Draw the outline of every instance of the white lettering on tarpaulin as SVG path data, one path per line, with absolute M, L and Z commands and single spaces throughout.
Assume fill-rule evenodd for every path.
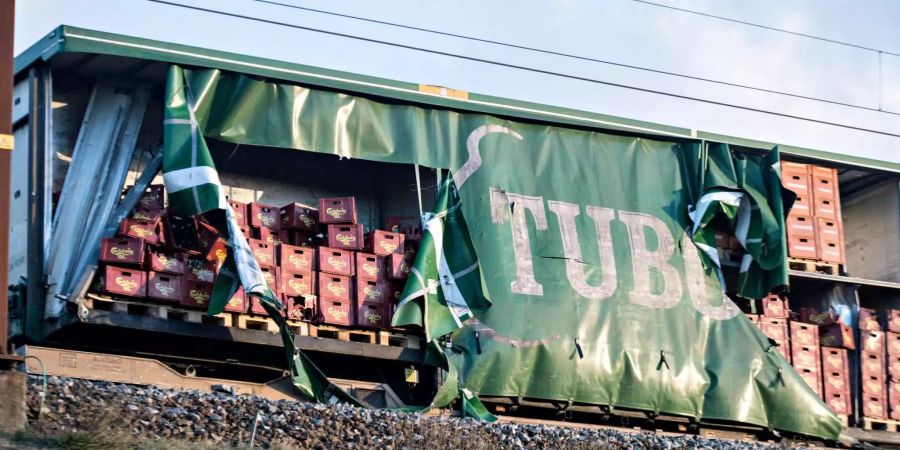
M 603 300 L 613 295 L 617 288 L 617 274 L 611 225 L 616 213 L 628 232 L 631 249 L 634 286 L 628 297 L 630 303 L 658 309 L 672 308 L 680 302 L 686 289 L 691 302 L 697 311 L 713 320 L 728 320 L 739 314 L 740 310 L 720 289 L 707 288 L 707 277 L 694 243 L 685 235 L 682 244 L 686 286 L 682 284 L 682 275 L 668 262 L 674 257 L 675 245 L 671 231 L 661 219 L 644 213 L 621 211 L 589 205 L 584 208 L 593 221 L 601 259 L 601 283 L 597 286 L 589 285 L 585 279 L 584 266 L 575 220 L 580 213 L 580 205 L 552 200 L 547 202 L 550 210 L 558 216 L 568 282 L 580 296 L 593 300 Z M 547 231 L 548 227 L 542 198 L 506 192 L 497 188 L 490 188 L 491 217 L 494 224 L 504 224 L 509 210 L 515 265 L 516 279 L 510 283 L 512 293 L 543 296 L 543 286 L 536 281 L 526 210 L 531 212 L 537 231 Z M 658 244 L 652 251 L 647 245 L 648 231 L 654 235 Z M 652 272 L 661 276 L 661 288 L 652 286 Z
M 543 286 L 535 281 L 531 246 L 526 217 L 526 210 L 531 212 L 537 231 L 544 231 L 548 228 L 544 207 L 543 198 L 510 193 L 494 188 L 490 188 L 491 215 L 493 224 L 502 224 L 506 215 L 506 211 L 509 211 L 515 261 L 516 278 L 511 284 L 512 293 L 543 296 Z
M 619 211 L 619 219 L 626 225 L 631 243 L 634 284 L 634 289 L 630 294 L 631 302 L 637 304 L 654 308 L 669 308 L 675 305 L 681 300 L 682 292 L 681 278 L 677 270 L 668 263 L 674 252 L 674 243 L 671 233 L 665 223 L 655 216 L 641 213 Z M 660 292 L 654 293 L 651 284 L 651 269 L 656 269 L 663 277 L 663 286 Z M 656 249 L 652 251 L 647 248 L 646 230 L 653 230 L 656 236 L 658 244 Z
M 548 201 L 549 209 L 557 215 L 564 249 L 566 273 L 569 283 L 577 293 L 591 300 L 603 300 L 613 295 L 617 287 L 617 274 L 610 225 L 614 217 L 614 209 L 587 206 L 587 215 L 593 219 L 601 261 L 601 283 L 596 286 L 589 285 L 585 278 L 585 270 L 576 227 L 575 219 L 580 213 L 580 206 L 576 204 L 557 201 Z

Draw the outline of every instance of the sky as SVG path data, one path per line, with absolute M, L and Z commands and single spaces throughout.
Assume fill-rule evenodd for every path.
M 254 0 L 167 0 L 234 13 L 563 74 L 817 120 L 838 125 L 820 123 L 486 63 L 198 11 L 141 0 L 17 0 L 15 50 L 21 52 L 59 24 L 63 24 L 305 64 L 409 82 L 446 86 L 478 93 L 576 109 L 697 130 L 900 163 L 900 136 L 900 115 L 900 14 L 900 2 L 893 0 L 606 0 L 598 1 L 546 0 L 461 0 L 457 2 L 343 0 L 271 0 L 276 2 L 447 32 L 808 97 L 801 98 L 492 44 L 296 9 Z

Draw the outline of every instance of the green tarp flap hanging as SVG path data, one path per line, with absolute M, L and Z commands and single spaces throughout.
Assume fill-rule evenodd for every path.
M 465 227 L 480 274 L 465 279 L 465 299 L 472 316 L 461 322 L 449 335 L 452 347 L 443 351 L 449 368 L 456 373 L 460 389 L 441 388 L 441 395 L 508 396 L 608 405 L 702 418 L 736 421 L 834 439 L 842 425 L 769 342 L 724 294 L 718 271 L 705 247 L 709 221 L 718 214 L 741 236 L 747 257 L 739 285 L 740 294 L 754 298 L 785 285 L 783 221 L 777 177 L 777 151 L 765 157 L 735 157 L 728 149 L 697 142 L 676 142 L 509 121 L 490 116 L 388 103 L 212 70 L 183 70 L 183 76 L 194 95 L 196 124 L 204 136 L 233 143 L 289 148 L 378 161 L 413 163 L 452 171 L 452 185 L 446 184 L 447 205 L 458 205 L 458 220 L 441 222 L 443 239 L 450 226 Z M 432 339 L 455 328 L 445 320 L 432 321 L 424 306 L 419 319 Z M 437 251 L 417 258 L 416 269 L 440 275 Z M 421 305 L 460 306 L 441 293 L 418 301 Z M 707 203 L 711 215 L 697 212 L 706 195 Z M 451 275 L 464 268 L 456 260 Z

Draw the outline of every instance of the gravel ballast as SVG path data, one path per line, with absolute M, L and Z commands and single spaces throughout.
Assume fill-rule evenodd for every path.
M 292 401 L 274 401 L 250 395 L 235 395 L 225 392 L 202 393 L 190 390 L 175 390 L 50 376 L 47 380 L 47 393 L 39 421 L 38 414 L 42 385 L 40 376 L 30 376 L 28 394 L 29 418 L 33 430 L 50 433 L 98 430 L 120 432 L 147 439 L 176 439 L 245 447 L 249 442 L 254 419 L 258 411 L 262 417 L 257 430 L 256 445 L 262 447 L 333 449 L 341 448 L 382 449 L 426 448 L 433 450 L 448 448 L 488 449 L 626 448 L 643 449 L 697 448 L 718 449 L 730 448 L 760 449 L 773 447 L 761 443 L 708 439 L 695 436 L 677 436 L 649 433 L 635 433 L 610 429 L 583 429 L 543 425 L 528 425 L 505 423 L 486 424 L 475 420 L 359 408 L 341 404 L 329 405 Z

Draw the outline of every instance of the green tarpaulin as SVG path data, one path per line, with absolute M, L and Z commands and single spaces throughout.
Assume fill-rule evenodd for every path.
M 426 325 L 431 339 L 451 330 L 452 350 L 445 354 L 463 389 L 472 395 L 507 396 L 607 405 L 701 418 L 736 421 L 829 438 L 836 438 L 842 425 L 769 342 L 724 295 L 716 258 L 710 250 L 709 223 L 719 215 L 746 249 L 740 268 L 739 294 L 755 298 L 788 283 L 784 263 L 783 214 L 775 151 L 765 156 L 737 156 L 724 146 L 699 142 L 677 142 L 505 120 L 497 117 L 392 103 L 211 70 L 176 70 L 172 73 L 183 77 L 194 94 L 196 123 L 204 136 L 233 143 L 289 148 L 378 161 L 410 163 L 451 170 L 442 206 L 454 208 L 454 215 L 436 213 L 430 246 L 415 264 L 424 279 L 413 281 L 435 293 L 424 301 L 410 302 L 397 312 L 402 321 Z M 429 319 L 422 304 L 452 309 L 450 315 Z

